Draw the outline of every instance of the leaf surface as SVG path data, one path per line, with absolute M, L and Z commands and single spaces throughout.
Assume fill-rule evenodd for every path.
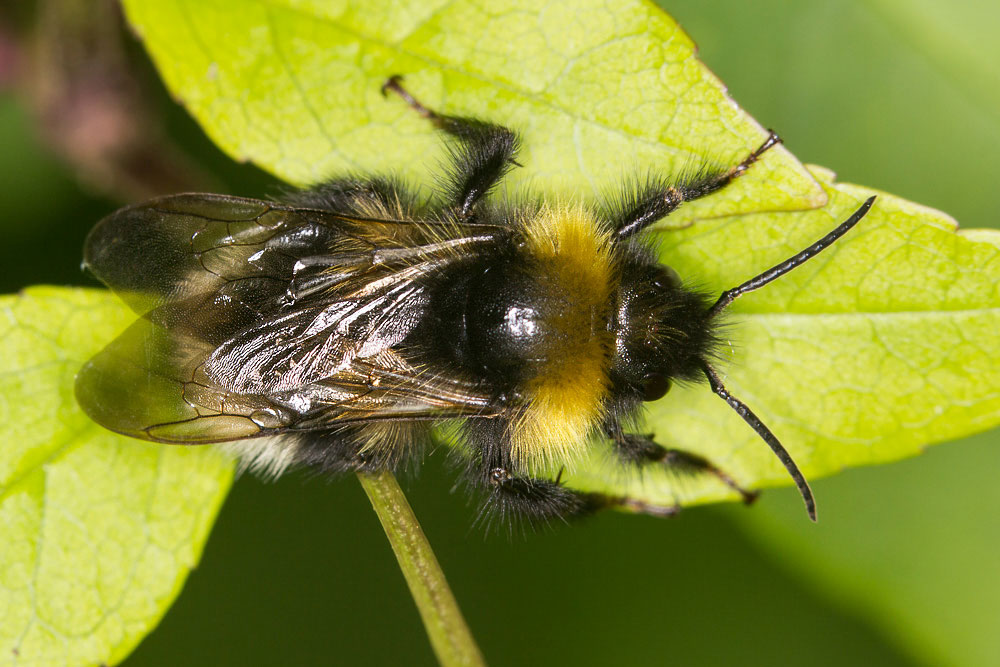
M 72 378 L 81 364 L 134 317 L 104 291 L 40 287 L 0 299 L 0 443 L 0 533 L 5 547 L 0 551 L 0 662 L 15 665 L 117 663 L 154 627 L 178 593 L 186 575 L 196 563 L 232 478 L 232 463 L 210 449 L 155 446 L 109 433 L 91 422 L 75 404 Z
M 661 10 L 642 0 L 531 3 L 507 2 L 299 2 L 275 0 L 182 2 L 125 1 L 128 18 L 141 36 L 172 93 L 187 107 L 215 142 L 237 159 L 249 160 L 289 182 L 304 185 L 347 172 L 392 172 L 426 185 L 447 154 L 428 123 L 395 97 L 385 98 L 379 90 L 390 75 L 401 74 L 411 92 L 436 111 L 490 120 L 516 128 L 524 138 L 519 168 L 507 179 L 510 190 L 528 186 L 546 191 L 597 196 L 630 175 L 652 168 L 676 172 L 702 164 L 706 158 L 728 165 L 739 161 L 766 138 L 763 129 L 728 98 L 721 83 L 696 59 L 691 39 Z M 687 208 L 684 218 L 757 210 L 796 210 L 822 204 L 823 192 L 790 153 L 780 147 L 737 187 Z

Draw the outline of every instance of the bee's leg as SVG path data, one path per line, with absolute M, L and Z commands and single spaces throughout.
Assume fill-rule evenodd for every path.
M 559 479 L 551 480 L 515 474 L 509 467 L 494 466 L 487 469 L 484 476 L 488 494 L 483 509 L 483 515 L 503 521 L 514 520 L 525 520 L 530 524 L 542 524 L 554 519 L 565 520 L 587 516 L 609 505 L 607 500 L 599 494 L 582 493 L 566 488 Z
M 611 215 L 611 223 L 619 238 L 628 238 L 668 215 L 684 202 L 700 198 L 722 188 L 745 172 L 768 150 L 782 141 L 773 131 L 769 131 L 767 139 L 740 163 L 728 169 L 703 171 L 684 179 L 678 183 L 669 183 L 665 181 L 652 181 L 635 192 L 628 192 L 618 200 L 624 203 L 615 205 Z
M 525 474 L 510 455 L 510 443 L 507 436 L 508 426 L 502 419 L 489 419 L 466 423 L 467 440 L 479 454 L 469 461 L 466 473 L 473 486 L 485 491 L 486 495 L 479 519 L 487 524 L 510 525 L 521 520 L 530 525 L 541 525 L 554 520 L 568 521 L 589 516 L 603 509 L 616 508 L 663 517 L 673 516 L 681 509 L 675 505 L 658 505 L 629 497 L 574 490 L 562 483 L 562 471 L 553 479 L 538 478 Z
M 471 447 L 471 457 L 465 460 L 465 475 L 471 487 L 482 492 L 485 496 L 479 519 L 486 523 L 510 524 L 522 520 L 529 524 L 543 524 L 554 519 L 567 520 L 588 515 L 606 505 L 599 496 L 574 491 L 565 487 L 558 476 L 554 479 L 543 479 L 528 475 L 511 454 L 510 431 L 510 419 L 498 418 L 468 420 L 464 427 L 465 440 Z
M 566 521 L 589 516 L 603 509 L 616 508 L 661 517 L 672 517 L 681 510 L 677 504 L 665 505 L 655 504 L 629 497 L 571 490 L 561 483 L 560 476 L 552 480 L 513 475 L 507 468 L 496 467 L 489 470 L 487 475 L 491 490 L 481 513 L 491 520 L 498 519 L 505 521 L 512 519 L 526 520 L 530 524 L 543 524 L 555 519 Z
M 662 465 L 680 474 L 711 474 L 741 495 L 744 502 L 748 505 L 757 499 L 759 492 L 745 489 L 736 483 L 731 476 L 701 456 L 680 450 L 667 448 L 653 441 L 650 436 L 625 433 L 618 427 L 608 428 L 608 435 L 615 444 L 615 450 L 620 460 L 634 465 L 645 466 L 657 464 Z
M 425 107 L 400 84 L 401 77 L 393 76 L 382 87 L 383 94 L 391 91 L 398 95 L 416 111 L 438 128 L 453 136 L 458 142 L 458 146 L 452 151 L 453 167 L 448 176 L 448 195 L 463 219 L 473 216 L 476 205 L 485 198 L 512 166 L 517 164 L 515 159 L 519 146 L 518 135 L 508 128 L 469 118 L 443 115 Z

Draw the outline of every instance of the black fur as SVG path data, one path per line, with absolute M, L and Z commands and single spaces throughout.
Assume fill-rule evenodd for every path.
M 321 431 L 304 432 L 293 437 L 297 438 L 296 463 L 324 473 L 337 474 L 349 472 L 374 472 L 388 469 L 396 472 L 406 469 L 416 469 L 431 440 L 429 425 L 413 422 L 405 427 L 405 441 L 375 448 L 365 449 L 370 443 L 363 433 L 365 426 L 347 425 Z
M 773 132 L 762 145 L 734 167 L 724 167 L 709 163 L 700 163 L 682 172 L 677 178 L 670 180 L 650 174 L 644 182 L 633 181 L 627 184 L 624 189 L 610 197 L 603 210 L 610 225 L 616 231 L 619 238 L 627 238 L 633 236 L 671 213 L 684 202 L 699 199 L 723 188 L 757 161 L 764 152 L 781 141 Z
M 508 525 L 517 520 L 526 521 L 530 526 L 543 525 L 555 519 L 564 521 L 588 516 L 601 509 L 616 504 L 609 498 L 600 494 L 578 492 L 567 488 L 557 481 L 516 475 L 503 468 L 495 468 L 488 473 L 491 488 L 487 490 L 486 500 L 480 515 L 480 521 L 488 525 Z
M 324 182 L 308 189 L 289 192 L 281 197 L 285 203 L 298 207 L 357 214 L 362 210 L 362 203 L 367 200 L 379 203 L 388 210 L 395 209 L 397 201 L 405 211 L 414 211 L 420 208 L 417 198 L 403 182 L 395 178 L 350 176 Z
M 674 473 L 681 475 L 690 475 L 709 474 L 715 476 L 728 486 L 740 493 L 746 503 L 752 503 L 757 497 L 757 493 L 749 491 L 736 484 L 729 476 L 705 458 L 682 450 L 667 448 L 653 441 L 651 435 L 643 435 L 623 432 L 619 424 L 610 420 L 606 427 L 606 433 L 614 444 L 616 454 L 623 463 L 641 468 L 650 464 L 661 464 Z

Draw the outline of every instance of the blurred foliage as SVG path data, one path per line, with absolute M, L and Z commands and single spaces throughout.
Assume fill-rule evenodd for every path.
M 511 542 L 468 532 L 470 509 L 449 491 L 453 476 L 435 460 L 406 488 L 485 655 L 495 664 L 735 664 L 998 664 L 1000 657 L 993 632 L 1000 623 L 1000 531 L 994 516 L 1000 495 L 990 473 L 1000 468 L 997 434 L 984 434 L 955 447 L 946 445 L 894 466 L 857 470 L 813 484 L 824 505 L 821 524 L 807 525 L 793 490 L 768 492 L 754 508 L 726 507 L 691 510 L 672 522 L 608 514 L 578 526 Z M 797 157 L 833 168 L 842 181 L 864 183 L 950 212 L 966 227 L 996 226 L 991 174 L 1000 173 L 1000 105 L 995 97 L 997 8 L 970 0 L 951 3 L 944 18 L 925 2 L 718 0 L 713 3 L 662 3 L 700 43 L 702 57 L 729 86 L 731 95 L 761 122 L 778 130 Z M 219 664 L 316 664 L 431 664 L 432 656 L 401 576 L 363 495 L 352 479 L 325 484 L 294 475 L 270 486 L 245 478 L 235 486 L 199 567 L 165 620 L 125 664 Z M 81 240 L 94 221 L 117 204 L 80 190 L 32 136 L 32 122 L 23 102 L 0 98 L 0 156 L 4 292 L 35 282 L 85 283 L 78 269 Z M 153 102 L 167 117 L 167 133 L 237 194 L 265 195 L 274 183 L 251 168 L 230 164 L 159 90 Z M 141 64 L 152 91 L 156 78 Z

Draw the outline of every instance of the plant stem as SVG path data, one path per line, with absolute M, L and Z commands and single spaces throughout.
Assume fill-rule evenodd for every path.
M 358 473 L 358 477 L 382 524 L 423 621 L 433 649 L 441 665 L 448 667 L 460 665 L 477 666 L 485 665 L 483 658 L 471 634 L 430 545 L 406 498 L 391 472 L 375 473 Z

